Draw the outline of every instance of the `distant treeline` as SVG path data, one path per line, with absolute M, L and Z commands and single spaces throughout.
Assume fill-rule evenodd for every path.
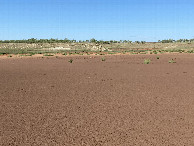
M 159 40 L 157 41 L 163 43 L 167 43 L 180 42 L 194 42 L 194 39 L 180 39 L 178 40 L 169 39 L 165 40 Z
M 64 39 L 40 39 L 30 38 L 32 39 L 22 40 L 0 40 L 0 43 L 77 43 L 75 42 L 84 43 L 99 43 L 104 44 L 119 43 L 132 43 L 132 41 L 126 40 L 114 41 L 116 40 L 105 41 L 101 40 L 97 40 L 93 38 L 89 40 L 79 40 L 79 41 L 72 39 L 74 40 L 66 39 L 68 38 Z M 145 43 L 145 41 L 140 41 L 142 42 L 135 41 L 138 43 Z
M 114 40 L 106 41 L 101 40 L 97 40 L 93 38 L 89 40 L 79 40 L 79 41 L 72 39 L 74 40 L 66 39 L 68 38 L 64 39 L 40 39 L 30 38 L 32 39 L 20 40 L 0 40 L 0 43 L 30 43 L 28 44 L 37 43 L 77 43 L 75 42 L 84 43 L 95 43 L 104 44 L 121 43 L 132 43 L 143 44 L 147 42 L 145 41 L 137 41 L 133 42 L 129 40 L 122 40 L 118 41 Z M 183 42 L 194 42 L 194 39 L 180 39 L 178 40 L 168 39 L 166 40 L 158 40 L 159 43 L 166 43 Z

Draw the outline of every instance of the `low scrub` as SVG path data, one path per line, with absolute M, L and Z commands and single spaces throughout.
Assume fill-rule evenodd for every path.
M 151 60 L 149 59 L 145 59 L 144 62 L 144 64 L 150 64 Z
M 106 58 L 102 57 L 104 58 L 101 58 L 102 61 L 106 61 Z
M 175 63 L 177 62 L 173 59 L 169 60 L 169 63 Z
M 73 59 L 71 59 L 67 62 L 72 63 L 73 63 Z
M 52 54 L 44 54 L 44 56 L 55 56 Z

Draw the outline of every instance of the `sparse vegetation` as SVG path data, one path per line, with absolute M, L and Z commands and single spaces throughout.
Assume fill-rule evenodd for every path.
M 155 50 L 152 52 L 155 54 L 159 53 Z
M 72 63 L 73 63 L 73 59 L 71 59 L 67 62 Z
M 157 55 L 157 59 L 160 59 L 159 55 L 158 57 Z
M 145 59 L 144 62 L 144 64 L 150 64 L 151 60 L 149 59 Z
M 42 39 L 30 38 L 32 39 L 16 40 L 0 40 L 0 43 L 25 43 L 29 44 L 36 43 L 90 43 L 107 44 L 114 44 L 119 43 L 117 44 L 125 43 L 129 44 L 133 43 L 140 44 L 144 44 L 147 42 L 145 41 L 135 41 L 133 42 L 129 40 L 104 40 L 106 41 L 102 40 L 97 40 L 94 38 L 93 38 L 89 40 L 74 40 L 76 39 L 71 40 L 67 38 L 63 39 L 53 39 L 55 38 L 47 39 Z M 176 40 L 172 39 L 166 39 L 164 40 L 158 40 L 158 43 L 189 43 L 194 42 L 194 39 L 180 39 Z
M 0 55 L 5 55 L 7 53 L 0 53 Z
M 54 54 L 71 55 L 95 55 L 118 54 L 148 54 L 171 53 L 194 53 L 194 39 L 187 40 L 187 39 L 174 40 L 172 39 L 155 42 L 136 41 L 134 42 L 126 40 L 115 41 L 115 40 L 106 41 L 93 39 L 90 40 L 80 41 L 66 39 L 62 40 L 54 39 L 37 39 L 31 38 L 33 39 L 23 40 L 8 40 L 0 41 L 0 55 L 27 55 L 44 54 L 44 56 L 54 56 Z
M 101 59 L 102 61 L 106 61 L 106 58 L 102 57 Z
M 52 54 L 44 54 L 44 56 L 55 56 Z
M 175 63 L 177 62 L 173 59 L 169 60 L 169 63 Z

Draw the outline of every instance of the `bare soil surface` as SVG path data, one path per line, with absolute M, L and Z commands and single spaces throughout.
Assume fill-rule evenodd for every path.
M 107 61 L 101 61 L 101 56 L 80 56 L 56 57 L 18 58 L 0 59 L 0 146 L 62 146 L 119 146 L 152 146 L 194 146 L 194 55 L 190 54 L 162 54 L 164 55 L 124 55 L 104 56 Z M 143 64 L 144 59 L 151 58 L 151 64 Z M 176 63 L 167 63 L 171 59 L 176 60 Z M 69 59 L 73 59 L 73 63 L 68 62 Z M 156 59 L 156 56 L 160 56 L 160 59 Z

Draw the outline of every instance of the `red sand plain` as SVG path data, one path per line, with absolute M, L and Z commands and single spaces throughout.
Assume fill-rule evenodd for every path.
M 7 146 L 90 146 L 156 146 L 194 146 L 194 55 L 190 54 L 162 54 L 164 55 L 119 55 L 105 56 L 107 61 L 101 61 L 101 57 L 97 56 L 80 56 L 56 57 L 16 58 L 0 59 L 0 146 Z M 144 59 L 151 58 L 151 64 L 143 64 Z M 177 63 L 167 63 L 171 59 L 175 59 Z M 67 61 L 72 58 L 73 60 L 72 64 Z M 160 59 L 156 59 L 156 56 L 160 56 Z

